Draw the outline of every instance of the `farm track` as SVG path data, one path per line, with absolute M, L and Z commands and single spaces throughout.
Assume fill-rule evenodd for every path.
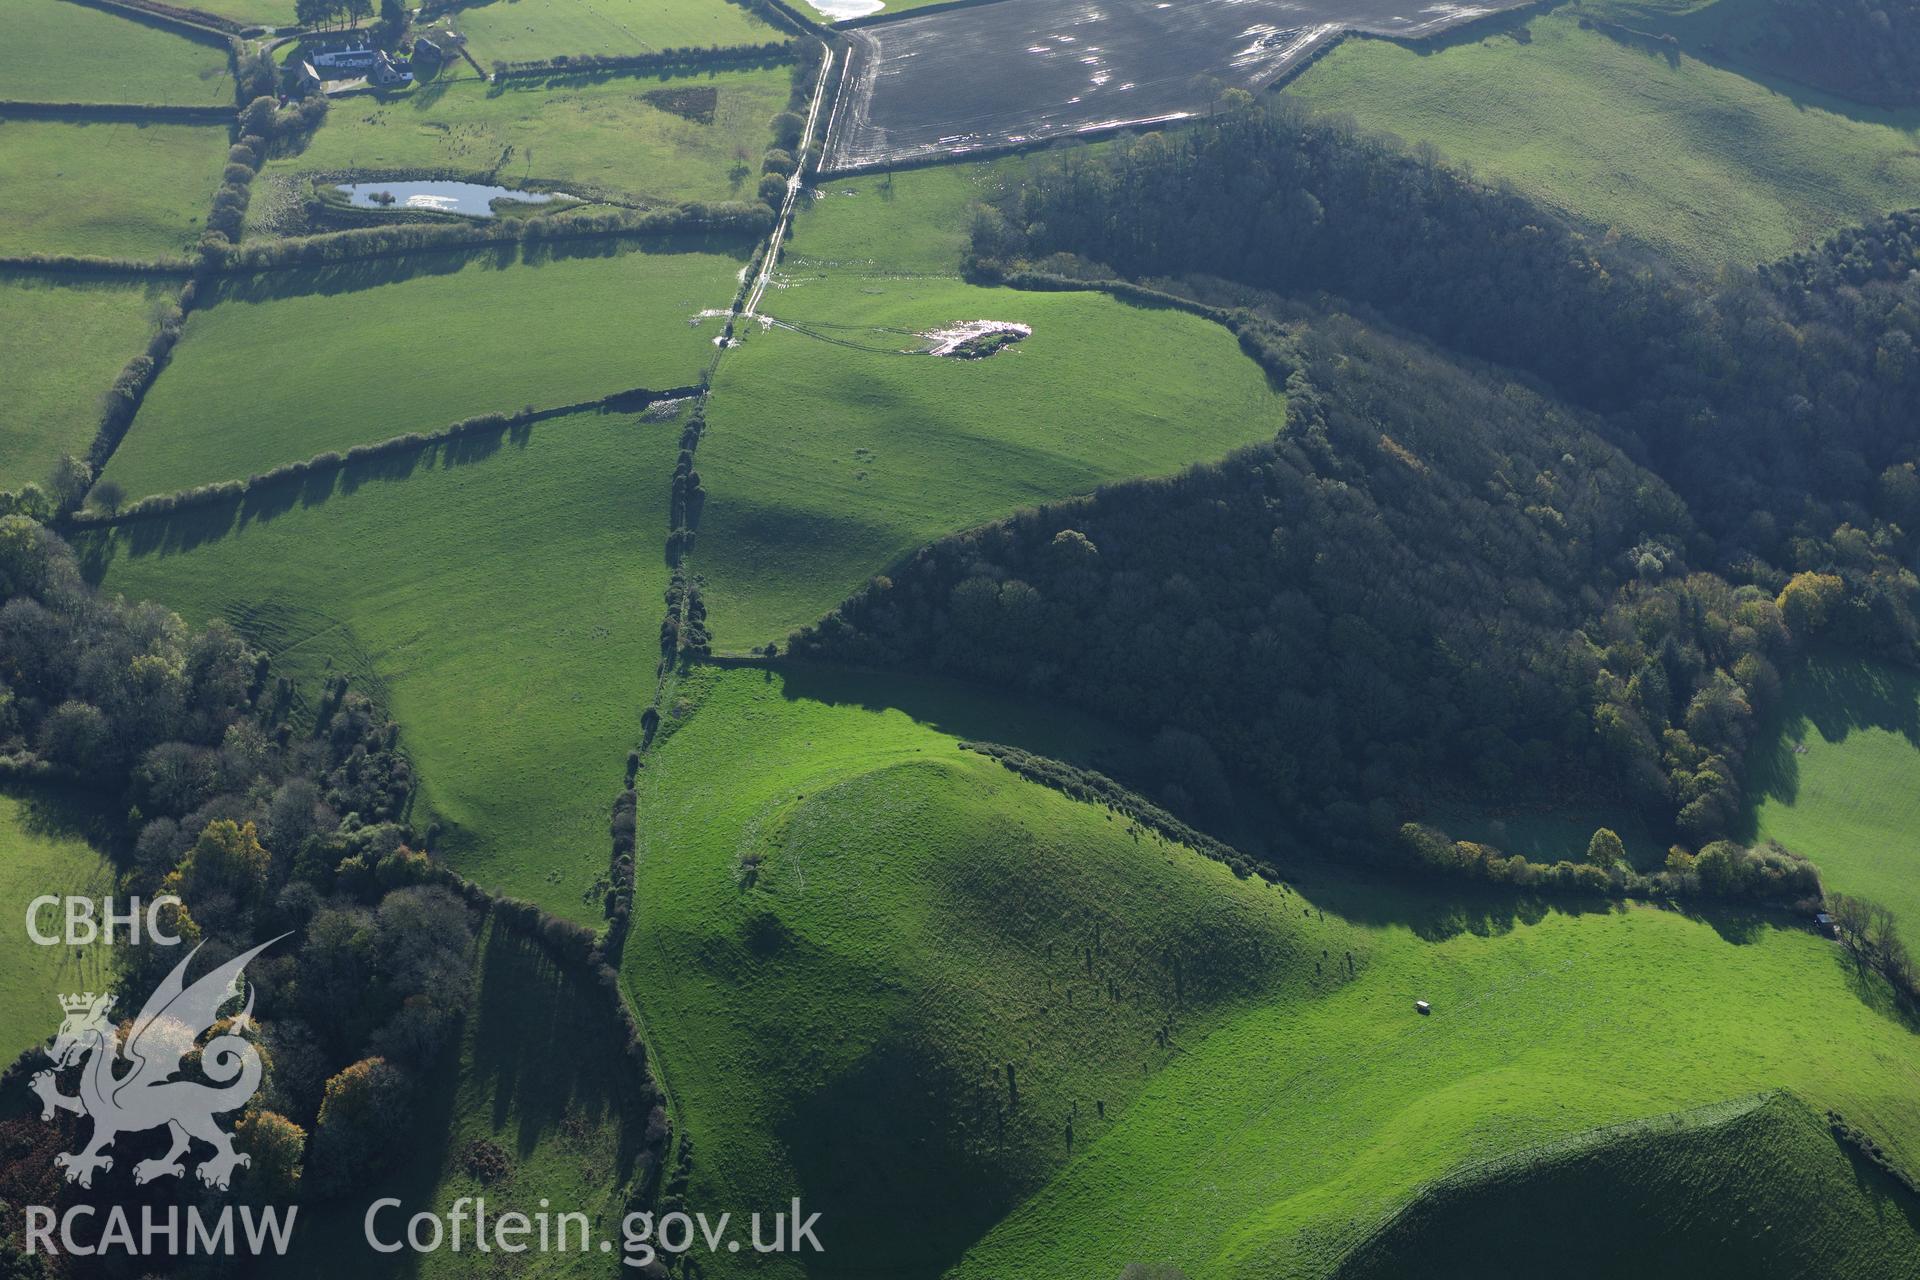
M 803 189 L 807 168 L 805 158 L 812 144 L 834 59 L 833 49 L 829 46 L 825 50 L 799 149 L 801 163 L 789 180 L 788 185 L 760 272 L 742 308 L 735 314 L 740 317 L 754 316 L 775 267 L 799 194 Z
M 791 176 L 759 271 L 743 295 L 738 293 L 727 317 L 718 353 L 703 380 L 705 384 L 694 400 L 703 406 L 714 375 L 726 354 L 735 324 L 753 316 L 769 282 L 806 178 L 805 158 L 814 138 L 834 61 L 833 49 L 826 47 L 800 143 L 801 164 Z M 622 978 L 620 992 L 634 1016 L 640 1038 L 647 1045 L 650 1069 L 660 1088 L 675 1133 L 680 1132 L 680 1110 L 647 1021 L 645 1006 Z M 650 708 L 658 712 L 670 695 L 678 675 L 680 641 L 676 640 L 676 654 L 662 656 Z M 684 636 L 692 593 L 691 585 L 672 602 L 662 624 L 669 620 L 675 625 L 675 636 Z M 690 558 L 690 548 L 682 553 L 675 575 L 680 574 Z M 690 451 L 697 454 L 699 439 L 697 433 L 690 442 Z M 610 962 L 620 968 L 620 956 L 614 955 Z M 651 740 L 642 743 L 643 756 L 651 745 Z M 688 516 L 690 527 L 698 518 Z

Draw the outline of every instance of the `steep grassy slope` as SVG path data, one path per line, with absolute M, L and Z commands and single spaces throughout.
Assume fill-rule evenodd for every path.
M 1218 868 L 956 753 L 952 735 L 1020 737 L 1021 724 L 964 723 L 904 681 L 745 670 L 698 678 L 688 720 L 656 750 L 643 777 L 636 925 L 624 969 L 697 1155 L 694 1199 L 754 1204 L 797 1186 L 823 1217 L 828 1250 L 894 1274 L 931 1273 L 955 1262 L 958 1276 L 1114 1275 L 1130 1260 L 1171 1261 L 1198 1278 L 1322 1276 L 1425 1184 L 1466 1164 L 1610 1125 L 1783 1086 L 1845 1113 L 1907 1162 L 1920 1153 L 1920 1129 L 1907 1102 L 1920 1076 L 1920 1041 L 1830 942 L 1772 921 L 1720 912 L 1704 919 L 1644 906 L 1574 908 L 1312 876 L 1299 895 L 1233 879 Z M 1164 1050 L 1155 1036 L 1172 954 L 1182 956 L 1188 993 Z M 1114 970 L 1156 979 L 1145 991 L 1100 998 Z M 1015 1061 L 1022 1102 L 1009 1114 L 1005 1062 Z M 1103 934 L 1090 982 L 1084 965 L 1096 920 Z
M 565 55 L 633 55 L 675 47 L 708 47 L 758 44 L 782 38 L 783 34 L 741 5 L 723 0 L 495 0 L 459 9 L 455 15 L 456 28 L 468 37 L 471 52 L 484 67 L 494 60 L 533 60 Z
M 110 987 L 109 949 L 99 944 L 82 949 L 38 946 L 25 934 L 24 915 L 29 901 L 44 894 L 102 897 L 114 892 L 113 868 L 88 835 L 97 818 L 81 801 L 51 790 L 0 789 L 0 896 L 11 908 L 5 932 L 0 935 L 0 1062 L 10 1062 L 23 1048 L 50 1039 L 61 1023 L 60 995 Z M 61 925 L 57 908 L 41 917 L 41 929 L 59 933 Z
M 697 673 L 682 693 L 698 708 L 650 757 L 641 784 L 636 923 L 623 966 L 697 1157 L 690 1202 L 770 1210 L 795 1193 L 821 1214 L 826 1274 L 931 1275 L 1073 1154 L 1100 1138 L 1146 1079 L 1234 1006 L 1261 992 L 1338 984 L 1333 965 L 1318 976 L 1295 897 L 1158 839 L 1104 810 L 1072 802 L 956 745 L 955 732 L 1017 737 L 1057 751 L 1086 751 L 1095 731 L 1061 716 L 1007 707 L 972 690 L 804 670 L 773 675 L 749 669 Z
M 688 324 L 700 310 L 724 305 L 733 295 L 738 262 L 719 252 L 626 251 L 611 257 L 573 257 L 501 267 L 492 256 L 439 255 L 408 261 L 402 274 L 387 263 L 284 272 L 232 282 L 190 315 L 182 340 L 106 471 L 135 497 L 263 472 L 282 464 L 492 412 L 573 404 L 635 387 L 666 388 L 696 383 L 712 355 L 711 337 Z
M 302 153 L 269 163 L 261 180 L 319 172 L 421 170 L 490 175 L 503 184 L 539 179 L 581 196 L 602 195 L 630 204 L 754 199 L 760 157 L 772 139 L 771 118 L 786 106 L 791 83 L 788 67 L 671 77 L 629 76 L 512 81 L 496 86 L 474 80 L 429 84 L 385 100 L 359 99 L 338 103 Z M 713 89 L 711 122 L 703 123 L 656 105 L 662 92 Z
M 227 156 L 226 130 L 210 126 L 0 119 L 0 185 L 9 195 L 0 212 L 0 254 L 71 254 L 134 258 L 179 257 L 198 241 Z
M 467 1277 L 499 1275 L 500 1254 L 475 1251 L 470 1233 L 464 1251 L 379 1255 L 358 1245 L 368 1204 L 387 1195 L 403 1201 L 376 1220 L 383 1239 L 401 1239 L 408 1216 L 425 1209 L 445 1214 L 461 1196 L 486 1196 L 491 1214 L 516 1208 L 532 1217 L 546 1200 L 552 1213 L 587 1213 L 596 1239 L 617 1238 L 627 1185 L 641 1174 L 637 1155 L 647 1116 L 628 1063 L 611 1049 L 605 998 L 554 967 L 537 947 L 492 927 L 480 937 L 474 1003 L 448 1075 L 430 1088 L 395 1169 L 336 1205 L 303 1211 L 285 1274 L 321 1278 L 340 1274 L 343 1239 L 351 1239 L 356 1273 L 365 1276 Z M 605 1254 L 573 1248 L 521 1254 L 511 1274 L 527 1277 L 607 1276 L 613 1272 Z M 498 1148 L 508 1159 L 504 1176 L 479 1179 L 470 1163 L 478 1148 Z
M 0 322 L 7 326 L 8 340 L 0 346 L 0 385 L 7 389 L 0 407 L 0 489 L 43 479 L 62 452 L 84 457 L 98 423 L 100 398 L 128 359 L 142 351 L 153 327 L 152 308 L 174 292 L 175 282 L 148 284 L 15 275 L 0 277 Z
M 338 669 L 387 703 L 422 780 L 413 823 L 444 823 L 443 852 L 457 869 L 488 886 L 585 921 L 597 921 L 609 850 L 606 815 L 653 682 L 654 645 L 667 575 L 660 550 L 666 528 L 667 484 L 680 428 L 676 422 L 585 414 L 545 422 L 508 439 L 472 440 L 347 470 L 342 478 L 275 492 L 241 510 L 219 507 L 124 526 L 87 548 L 106 590 L 163 601 L 194 620 L 226 615 L 268 649 L 278 669 L 310 685 Z
M 1447 161 L 1471 166 L 1482 179 L 1500 179 L 1575 216 L 1667 252 L 1697 269 L 1770 260 L 1868 217 L 1910 205 L 1920 184 L 1920 113 L 1887 113 L 1743 77 L 1659 45 L 1584 29 L 1578 12 L 1563 9 L 1527 20 L 1525 41 L 1505 33 L 1427 53 L 1381 41 L 1349 41 L 1305 72 L 1288 90 L 1318 108 L 1352 114 L 1365 127 L 1435 144 Z
M 1576 1280 L 1626 1276 L 1682 1276 L 1742 1280 L 1827 1275 L 1896 1277 L 1920 1275 L 1920 1198 L 1837 1141 L 1826 1121 L 1792 1095 L 1769 1095 L 1585 1135 L 1573 1141 L 1503 1159 L 1432 1187 L 1382 1235 L 1340 1267 L 1339 1280 L 1386 1280 L 1390 1277 L 1517 1277 L 1539 1275 L 1540 1259 L 1552 1257 L 1554 1274 Z
M 1776 840 L 1818 863 L 1827 888 L 1873 900 L 1896 912 L 1906 944 L 1920 950 L 1920 680 L 1906 672 L 1853 659 L 1815 657 L 1790 678 L 1768 734 L 1750 754 L 1749 793 L 1756 799 L 1755 835 Z
M 1498 899 L 1441 901 L 1380 886 L 1307 885 L 1308 899 L 1352 915 L 1359 980 L 1313 1002 L 1275 1001 L 1232 1022 L 1157 1075 L 1118 1126 L 971 1252 L 956 1274 L 1001 1277 L 1113 1272 L 1131 1258 L 1172 1259 L 1194 1278 L 1325 1276 L 1373 1227 L 1430 1181 L 1463 1165 L 1608 1125 L 1781 1086 L 1845 1112 L 1911 1165 L 1920 1153 L 1920 1129 L 1905 1102 L 1920 1079 L 1920 1037 L 1889 1012 L 1885 989 L 1861 979 L 1834 945 L 1799 929 L 1732 915 L 1698 919 L 1646 906 L 1572 913 Z M 1415 1016 L 1412 999 L 1430 999 L 1432 1017 Z
M 0 45 L 0 99 L 47 102 L 108 102 L 146 104 L 222 105 L 233 103 L 234 91 L 225 48 L 192 40 L 124 16 L 60 0 L 4 0 L 3 11 L 8 39 Z
M 956 277 L 976 200 L 1015 179 L 1027 161 L 1012 159 L 828 183 L 798 218 L 777 284 L 760 306 L 783 326 L 752 333 L 720 366 L 699 461 L 707 493 L 696 554 L 719 647 L 742 652 L 811 621 L 915 545 L 1042 501 L 1082 493 L 1109 481 L 1171 472 L 1276 434 L 1284 420 L 1284 399 L 1221 327 L 1182 312 L 1133 307 L 1094 293 L 1041 294 L 969 286 Z M 984 361 L 911 354 L 925 331 L 980 319 L 1028 324 L 1033 335 Z

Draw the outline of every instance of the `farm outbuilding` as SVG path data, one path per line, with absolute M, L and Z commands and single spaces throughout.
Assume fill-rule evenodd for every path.
M 365 70 L 373 67 L 381 54 L 372 48 L 351 48 L 317 53 L 310 59 L 314 65 L 323 70 Z

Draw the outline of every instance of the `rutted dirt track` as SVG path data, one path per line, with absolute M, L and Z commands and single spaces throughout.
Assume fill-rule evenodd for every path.
M 887 21 L 849 30 L 850 51 L 843 84 L 827 134 L 823 171 L 830 172 L 1204 114 L 1223 87 L 1262 88 L 1348 30 L 1413 39 L 1531 0 L 1420 4 L 1420 0 L 1008 0 Z

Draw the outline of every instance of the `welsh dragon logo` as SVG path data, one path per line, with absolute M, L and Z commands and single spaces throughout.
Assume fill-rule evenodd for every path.
M 38 1072 L 29 1084 L 43 1102 L 42 1120 L 50 1120 L 61 1110 L 91 1118 L 92 1134 L 82 1150 L 53 1157 L 68 1181 L 90 1188 L 95 1171 L 111 1171 L 113 1161 L 107 1152 L 119 1135 L 168 1127 L 172 1146 L 163 1156 L 138 1162 L 133 1169 L 135 1183 L 182 1175 L 193 1138 L 214 1147 L 214 1154 L 200 1163 L 195 1173 L 206 1186 L 226 1190 L 235 1169 L 250 1164 L 250 1157 L 237 1151 L 214 1117 L 241 1109 L 259 1087 L 263 1068 L 259 1050 L 242 1036 L 249 1025 L 254 998 L 249 986 L 244 1007 L 220 1033 L 198 1048 L 201 1071 L 213 1084 L 177 1078 L 198 1040 L 218 1022 L 221 1008 L 239 996 L 240 976 L 246 965 L 278 937 L 221 964 L 189 986 L 184 979 L 198 946 L 171 971 L 120 1036 L 109 1018 L 113 994 L 60 996 L 65 1018 L 46 1051 L 55 1068 Z M 59 1093 L 55 1072 L 84 1062 L 77 1095 Z

